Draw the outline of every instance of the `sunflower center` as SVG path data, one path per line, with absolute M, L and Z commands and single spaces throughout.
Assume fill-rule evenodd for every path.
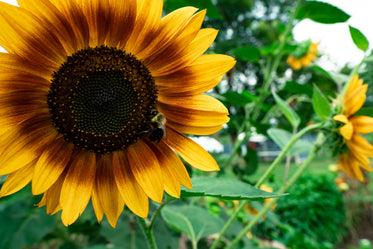
M 56 129 L 68 140 L 72 142 L 77 146 L 99 153 L 110 152 L 124 148 L 135 142 L 149 127 L 150 120 L 157 101 L 157 92 L 153 78 L 145 66 L 133 56 L 115 48 L 103 46 L 81 50 L 68 57 L 66 61 L 53 76 L 48 97 L 48 104 Z

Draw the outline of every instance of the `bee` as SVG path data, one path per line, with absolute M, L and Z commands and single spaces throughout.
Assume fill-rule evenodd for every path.
M 151 130 L 150 129 L 148 138 L 152 141 L 154 142 L 155 141 L 160 142 L 161 139 L 165 136 L 166 136 L 166 131 L 165 127 L 166 123 L 166 119 L 164 115 L 156 110 L 153 110 L 152 113 L 154 115 L 151 120 L 150 122 Z

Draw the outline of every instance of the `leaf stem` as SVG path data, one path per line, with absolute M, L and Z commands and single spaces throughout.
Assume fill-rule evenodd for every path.
M 258 181 L 254 187 L 259 188 L 262 184 L 270 175 L 275 168 L 281 161 L 290 149 L 295 143 L 298 140 L 305 134 L 313 130 L 321 128 L 323 124 L 322 123 L 319 123 L 309 126 L 306 127 L 293 136 L 286 146 L 285 147 L 273 162 L 271 165 Z M 236 218 L 239 213 L 244 207 L 247 203 L 248 201 L 246 200 L 242 200 L 232 216 L 230 218 L 221 231 L 218 237 L 214 242 L 210 249 L 216 249 L 222 238 L 227 231 L 228 229 Z
M 290 180 L 281 187 L 277 193 L 282 194 L 286 192 L 296 181 L 308 167 L 316 155 L 318 151 L 321 147 L 324 141 L 324 137 L 323 133 L 320 132 L 318 135 L 317 140 L 312 150 L 306 160 L 298 169 L 290 179 Z M 232 242 L 226 249 L 232 249 L 234 245 L 238 243 L 250 230 L 264 215 L 277 201 L 280 197 L 276 197 L 271 200 L 255 217 L 240 233 Z
M 149 227 L 147 224 L 147 220 L 143 218 L 139 217 L 138 216 L 138 220 L 144 233 L 147 240 L 149 249 L 158 249 L 158 248 L 155 241 L 154 237 L 153 232 Z

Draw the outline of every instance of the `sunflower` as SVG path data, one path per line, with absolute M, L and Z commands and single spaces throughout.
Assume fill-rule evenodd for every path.
M 356 115 L 355 114 L 363 105 L 365 101 L 368 84 L 363 84 L 363 80 L 358 78 L 356 74 L 349 83 L 346 93 L 341 103 L 343 112 L 333 117 L 338 127 L 338 132 L 343 139 L 342 148 L 338 162 L 340 169 L 346 172 L 353 177 L 361 181 L 365 181 L 360 167 L 369 171 L 373 171 L 373 170 L 370 166 L 371 163 L 369 159 L 373 157 L 373 146 L 364 138 L 360 134 L 365 134 L 373 132 L 373 118 L 368 116 Z
M 180 197 L 180 185 L 192 188 L 189 176 L 178 155 L 195 168 L 207 171 L 219 170 L 217 163 L 204 149 L 183 134 L 206 135 L 217 132 L 229 120 L 227 110 L 218 100 L 202 93 L 218 85 L 225 73 L 235 65 L 234 59 L 225 55 L 204 54 L 216 37 L 218 31 L 210 28 L 200 29 L 206 13 L 193 7 L 180 8 L 162 17 L 163 0 L 94 0 L 90 1 L 68 0 L 18 0 L 19 7 L 0 2 L 0 45 L 9 52 L 0 54 L 0 175 L 9 175 L 0 192 L 0 197 L 15 193 L 31 182 L 32 194 L 44 196 L 38 206 L 46 206 L 47 214 L 53 214 L 61 210 L 62 223 L 69 225 L 76 221 L 91 200 L 99 223 L 105 214 L 110 224 L 114 227 L 125 205 L 138 216 L 145 218 L 148 214 L 149 199 L 161 203 L 165 190 L 170 196 Z
M 307 67 L 316 59 L 317 55 L 317 48 L 319 45 L 319 43 L 310 43 L 310 45 L 308 45 L 307 51 L 298 56 L 292 55 L 290 55 L 287 59 L 287 63 L 295 70 L 299 70 L 304 67 Z

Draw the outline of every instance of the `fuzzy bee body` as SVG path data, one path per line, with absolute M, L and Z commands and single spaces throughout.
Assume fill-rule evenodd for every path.
M 157 111 L 153 111 L 154 115 L 150 122 L 151 129 L 150 129 L 148 138 L 152 141 L 154 142 L 155 141 L 160 142 L 161 139 L 165 136 L 166 136 L 166 131 L 165 127 L 166 123 L 166 119 L 164 115 L 161 113 Z

